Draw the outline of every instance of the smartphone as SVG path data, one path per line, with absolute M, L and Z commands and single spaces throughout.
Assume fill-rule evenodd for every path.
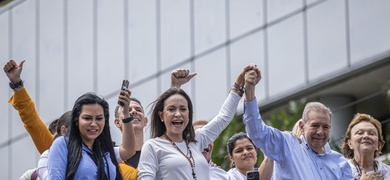
M 125 81 L 124 79 L 122 83 L 121 90 L 129 89 L 128 88 L 129 84 L 129 81 L 125 79 Z M 121 106 L 125 105 L 121 102 L 119 101 L 118 101 L 118 104 Z
M 246 176 L 247 176 L 247 180 L 260 180 L 260 178 L 258 170 L 253 170 L 255 171 L 247 171 Z

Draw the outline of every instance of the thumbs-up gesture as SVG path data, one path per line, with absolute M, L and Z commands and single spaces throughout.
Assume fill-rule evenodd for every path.
M 14 60 L 11 60 L 5 64 L 3 68 L 4 71 L 9 79 L 12 83 L 16 83 L 20 81 L 21 80 L 20 76 L 23 68 L 23 63 L 24 65 L 25 60 L 21 61 L 18 65 Z
M 184 69 L 180 68 L 180 69 L 173 70 L 171 73 L 171 87 L 173 87 L 180 88 L 181 86 L 182 85 L 190 81 L 197 73 L 190 73 L 190 70 L 186 69 Z

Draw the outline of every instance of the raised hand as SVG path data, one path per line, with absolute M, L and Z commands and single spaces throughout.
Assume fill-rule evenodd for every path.
M 129 108 L 130 103 L 131 91 L 127 89 L 123 90 L 122 89 L 118 98 L 118 101 L 124 104 L 123 105 L 122 107 L 124 109 L 122 110 L 124 115 L 124 118 L 126 118 L 130 117 Z
M 190 71 L 187 69 L 176 69 L 171 72 L 171 87 L 173 87 L 180 88 L 181 86 L 182 85 L 190 81 L 197 73 L 191 73 L 190 75 Z
M 20 81 L 21 80 L 20 76 L 23 68 L 23 63 L 24 65 L 25 60 L 21 61 L 18 65 L 14 60 L 11 60 L 5 64 L 3 68 L 4 71 L 9 79 L 12 83 L 16 83 Z
M 256 65 L 252 65 L 252 69 L 249 70 L 245 72 L 245 83 L 244 87 L 245 91 L 245 101 L 247 102 L 253 100 L 255 97 L 255 87 L 259 82 L 261 78 L 261 74 L 259 69 L 258 69 Z

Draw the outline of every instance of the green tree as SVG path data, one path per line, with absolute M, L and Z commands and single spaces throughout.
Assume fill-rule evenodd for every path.
M 385 143 L 385 147 L 386 148 L 382 149 L 382 154 L 386 154 L 390 153 L 390 144 L 389 146 L 390 140 L 390 122 L 386 122 L 388 123 L 383 124 L 384 130 L 383 132 L 386 132 L 384 137 Z M 386 92 L 387 100 L 390 108 L 390 80 L 389 80 L 383 86 L 383 90 Z M 389 165 L 390 165 L 390 160 L 387 155 L 386 158 L 382 161 L 385 163 Z

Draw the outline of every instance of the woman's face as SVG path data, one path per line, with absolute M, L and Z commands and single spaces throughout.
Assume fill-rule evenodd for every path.
M 164 102 L 164 106 L 163 111 L 159 113 L 161 119 L 164 123 L 166 128 L 166 132 L 169 137 L 175 137 L 173 136 L 181 137 L 184 130 L 187 126 L 189 122 L 189 112 L 188 103 L 184 96 L 183 96 L 179 94 L 175 94 L 167 98 Z
M 354 154 L 367 152 L 370 153 L 374 153 L 378 148 L 378 132 L 374 125 L 371 123 L 366 121 L 362 121 L 354 126 L 351 130 L 351 139 L 347 141 L 349 146 L 354 152 Z
M 101 134 L 105 125 L 105 120 L 103 108 L 101 105 L 97 104 L 88 104 L 86 105 L 82 105 L 81 112 L 78 121 L 78 126 L 82 140 L 89 148 L 91 148 L 95 139 Z
M 240 170 L 242 172 L 250 171 L 254 169 L 254 165 L 256 164 L 257 160 L 257 153 L 255 148 L 248 138 L 244 138 L 236 141 L 232 152 L 232 156 L 230 156 L 230 160 L 235 163 L 236 168 Z

